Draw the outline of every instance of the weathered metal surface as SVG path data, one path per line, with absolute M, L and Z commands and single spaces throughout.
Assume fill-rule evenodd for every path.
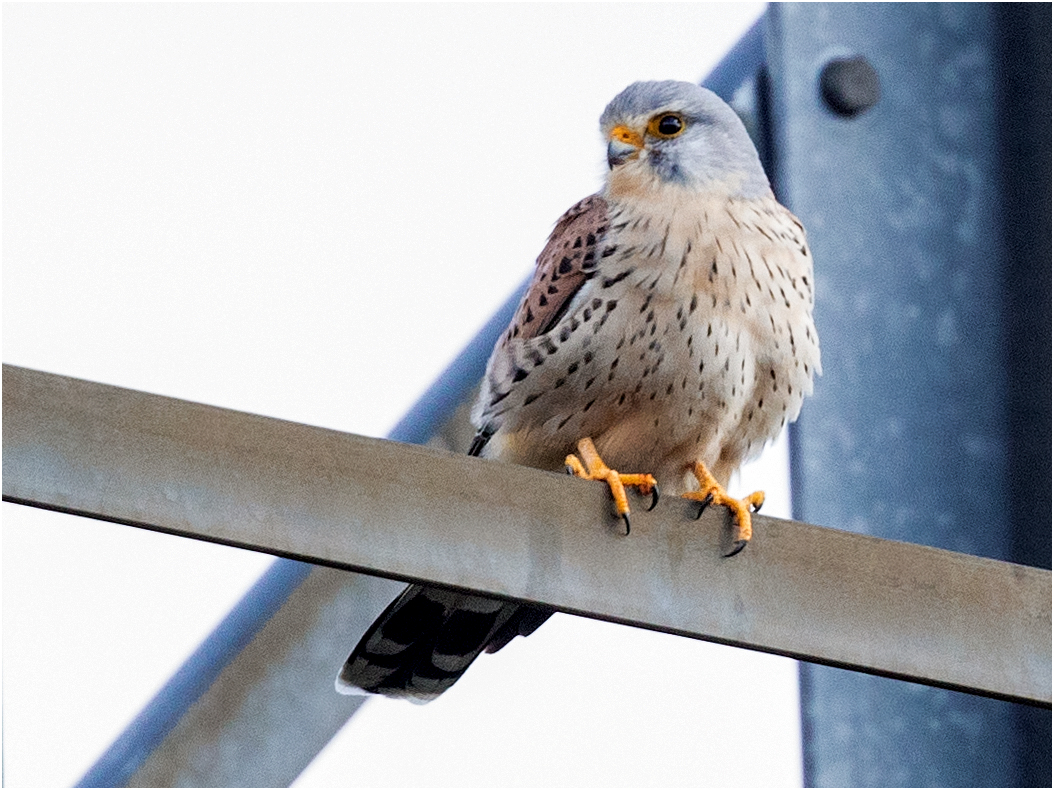
M 726 512 L 712 508 L 696 523 L 691 504 L 668 498 L 650 514 L 637 509 L 632 537 L 622 535 L 603 487 L 554 474 L 387 441 L 371 439 L 8 366 L 4 368 L 4 499 L 403 580 L 425 581 L 545 604 L 558 610 L 870 672 L 1044 705 L 1051 700 L 1051 575 L 1043 570 L 759 516 L 750 550 L 734 558 L 723 558 Z
M 386 579 L 324 568 L 284 558 L 278 559 L 80 780 L 78 786 L 282 786 L 292 782 L 364 702 L 360 697 L 333 701 L 332 674 L 370 623 L 403 588 Z M 509 322 L 523 283 L 390 432 L 389 439 L 413 443 L 436 442 L 450 449 L 466 449 L 471 438 L 456 437 L 468 424 L 462 414 L 480 378 L 494 340 Z M 261 633 L 266 625 L 267 633 L 284 635 L 281 650 Z M 258 670 L 263 656 L 268 661 L 266 674 Z M 326 622 L 329 627 L 315 628 L 315 622 Z
M 803 220 L 815 258 L 816 322 L 823 346 L 824 374 L 792 435 L 794 512 L 802 520 L 1004 560 L 1050 568 L 1050 102 L 1050 6 L 1007 4 L 820 4 L 772 4 L 767 39 L 775 181 L 781 199 Z M 802 666 L 805 780 L 811 785 L 1050 785 L 1050 715 L 934 689 L 925 690 L 814 666 Z M 874 80 L 857 114 L 838 114 L 824 98 L 824 76 L 832 62 L 867 62 Z

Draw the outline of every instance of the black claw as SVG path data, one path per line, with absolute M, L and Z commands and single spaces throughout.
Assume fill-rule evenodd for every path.
M 734 556 L 743 550 L 749 541 L 744 540 L 738 540 L 733 542 L 731 549 L 724 555 L 726 558 Z
M 652 500 L 650 506 L 646 509 L 649 511 L 653 510 L 658 504 L 660 495 L 658 486 L 654 485 L 652 488 Z
M 763 503 L 759 503 L 755 505 L 752 505 L 752 512 L 755 513 L 761 512 L 760 511 Z
M 708 494 L 701 502 L 700 508 L 695 518 L 696 521 L 701 517 L 706 508 L 711 504 L 713 500 L 713 494 Z
M 623 514 L 622 516 L 625 526 L 626 532 L 625 530 L 625 535 L 629 536 L 631 528 L 630 525 L 630 520 L 628 514 Z
M 566 474 L 573 476 L 575 474 L 574 470 L 572 466 L 568 464 L 569 465 L 565 465 L 565 470 Z

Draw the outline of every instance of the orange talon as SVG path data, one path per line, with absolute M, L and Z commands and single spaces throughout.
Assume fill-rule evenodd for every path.
M 586 437 L 580 440 L 577 445 L 578 452 L 582 460 L 573 454 L 566 456 L 565 463 L 568 471 L 578 477 L 589 480 L 603 480 L 608 484 L 615 502 L 617 512 L 623 519 L 626 525 L 626 535 L 630 530 L 628 499 L 625 490 L 625 486 L 635 486 L 644 494 L 653 493 L 653 508 L 657 499 L 657 482 L 651 474 L 623 474 L 611 469 L 604 463 L 590 438 Z
M 682 497 L 702 502 L 700 513 L 711 504 L 727 506 L 733 513 L 733 529 L 732 549 L 724 556 L 731 556 L 742 550 L 752 537 L 751 511 L 755 512 L 759 511 L 766 497 L 762 491 L 756 491 L 741 499 L 733 499 L 717 481 L 702 462 L 695 461 L 692 470 L 700 485 L 699 491 L 685 493 Z

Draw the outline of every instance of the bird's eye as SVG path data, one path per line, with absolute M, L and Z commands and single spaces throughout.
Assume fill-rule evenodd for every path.
M 683 132 L 686 126 L 685 122 L 681 116 L 674 113 L 665 113 L 652 118 L 649 124 L 649 130 L 653 135 L 664 138 L 670 138 L 675 137 Z

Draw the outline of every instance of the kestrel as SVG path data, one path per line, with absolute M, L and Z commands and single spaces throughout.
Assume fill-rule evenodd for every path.
M 688 82 L 635 82 L 613 99 L 600 118 L 609 168 L 603 189 L 575 205 L 558 221 L 537 262 L 536 273 L 510 325 L 494 347 L 472 417 L 478 432 L 469 453 L 548 470 L 565 467 L 580 477 L 607 482 L 629 532 L 627 485 L 657 497 L 657 489 L 732 510 L 732 555 L 751 539 L 750 513 L 764 502 L 761 491 L 737 500 L 724 491 L 732 473 L 796 418 L 821 366 L 813 318 L 812 261 L 801 222 L 775 200 L 753 144 L 735 112 L 712 92 Z M 481 651 L 499 649 L 516 635 L 531 632 L 552 613 L 542 608 L 412 585 L 383 613 L 349 657 L 336 684 L 344 692 L 363 690 L 425 703 L 454 683 Z

